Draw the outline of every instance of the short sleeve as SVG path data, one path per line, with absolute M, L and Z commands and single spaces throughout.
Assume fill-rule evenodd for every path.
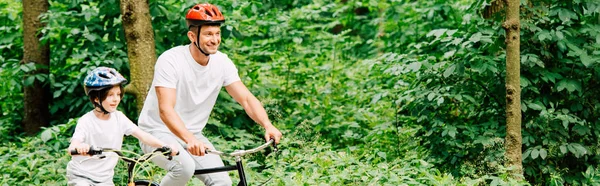
M 227 86 L 237 81 L 240 81 L 240 78 L 238 74 L 238 70 L 232 61 L 227 57 L 226 58 L 224 65 L 224 77 L 223 86 Z
M 136 128 L 138 128 L 138 126 L 133 123 L 130 119 L 121 112 L 118 112 L 118 121 L 120 125 L 122 131 L 124 135 L 131 135 Z
M 172 88 L 176 88 L 177 80 L 177 74 L 176 69 L 173 62 L 174 59 L 170 57 L 167 55 L 161 55 L 158 59 L 155 66 L 153 84 L 154 87 L 160 86 L 161 87 Z
M 75 130 L 71 139 L 71 141 L 75 140 L 79 140 L 80 142 L 84 142 L 87 131 L 85 125 L 85 121 L 82 121 L 85 119 L 82 119 L 83 117 L 79 119 L 78 118 L 77 126 L 76 124 Z

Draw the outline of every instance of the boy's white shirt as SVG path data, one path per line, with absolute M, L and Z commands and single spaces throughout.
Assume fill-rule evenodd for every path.
M 75 131 L 71 140 L 78 140 L 91 146 L 104 148 L 121 149 L 124 135 L 131 135 L 138 127 L 121 112 L 117 111 L 110 113 L 110 117 L 109 120 L 101 120 L 94 115 L 93 110 L 80 117 L 78 121 Z M 81 177 L 85 177 L 98 182 L 111 184 L 112 182 L 115 167 L 118 162 L 119 157 L 115 154 L 111 152 L 103 153 L 107 158 L 99 159 L 95 157 L 75 155 L 67 165 L 67 174 L 72 174 Z
M 156 63 L 154 77 L 152 85 L 149 91 L 139 118 L 138 123 L 141 129 L 147 132 L 164 132 L 171 133 L 160 117 L 157 97 L 155 87 L 163 87 L 176 89 L 176 103 L 174 109 L 182 120 L 189 131 L 195 134 L 200 133 L 206 125 L 219 93 L 222 87 L 240 80 L 237 69 L 234 64 L 227 55 L 217 51 L 215 54 L 211 54 L 207 66 L 200 66 L 193 58 L 189 50 L 189 45 L 184 45 L 173 48 L 161 54 Z

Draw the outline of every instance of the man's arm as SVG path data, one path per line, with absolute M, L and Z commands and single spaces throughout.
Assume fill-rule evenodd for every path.
M 187 144 L 188 150 L 191 154 L 203 156 L 205 151 L 205 147 L 203 143 L 195 138 L 195 137 L 185 126 L 183 122 L 179 116 L 174 109 L 176 102 L 176 89 L 171 88 L 159 87 L 155 87 L 159 106 L 160 117 L 172 133 L 179 137 L 181 139 Z
M 263 106 L 259 100 L 253 95 L 241 81 L 237 81 L 225 87 L 227 91 L 244 109 L 248 115 L 252 119 L 259 124 L 266 130 L 265 135 L 265 139 L 273 138 L 277 144 L 278 143 L 282 135 L 280 131 L 275 127 L 274 127 L 269 119 L 267 114 Z

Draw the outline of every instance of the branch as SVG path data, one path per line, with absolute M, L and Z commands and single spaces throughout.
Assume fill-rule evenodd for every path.
M 130 94 L 134 96 L 137 96 L 138 94 L 138 92 L 133 82 L 130 82 L 129 84 L 124 87 L 124 89 L 125 93 Z

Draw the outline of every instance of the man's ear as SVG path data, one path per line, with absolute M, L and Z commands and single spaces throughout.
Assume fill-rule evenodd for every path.
M 187 34 L 188 38 L 190 41 L 192 43 L 196 41 L 196 38 L 195 33 L 191 32 L 193 31 L 188 31 Z

